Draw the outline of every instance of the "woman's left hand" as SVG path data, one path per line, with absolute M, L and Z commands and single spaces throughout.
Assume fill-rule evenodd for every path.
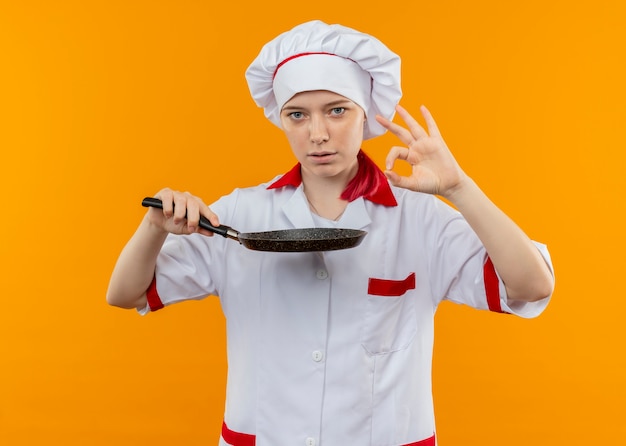
M 444 141 L 432 116 L 425 106 L 419 107 L 427 126 L 428 132 L 401 106 L 397 104 L 396 111 L 406 124 L 408 129 L 379 116 L 375 117 L 378 122 L 402 141 L 407 147 L 393 146 L 387 155 L 385 174 L 393 185 L 420 192 L 440 195 L 446 197 L 461 185 L 467 177 L 458 164 Z M 397 159 L 404 160 L 412 166 L 412 172 L 410 176 L 401 176 L 392 170 Z

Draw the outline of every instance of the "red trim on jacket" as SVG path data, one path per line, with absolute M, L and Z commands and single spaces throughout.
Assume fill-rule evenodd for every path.
M 156 277 L 154 277 L 146 293 L 147 300 L 149 307 L 151 311 L 156 311 L 164 307 L 164 305 L 161 300 L 156 288 Z
M 255 446 L 256 439 L 255 435 L 240 433 L 230 430 L 227 426 L 225 422 L 223 422 L 222 429 L 222 437 L 225 442 L 232 446 Z
M 230 430 L 227 426 L 225 422 L 223 422 L 222 429 L 222 437 L 226 443 L 232 446 L 255 446 L 256 439 L 255 435 L 240 433 Z M 435 446 L 435 435 L 434 435 L 426 439 L 403 445 L 401 446 Z
M 386 206 L 397 206 L 397 202 L 386 177 L 380 168 L 361 150 L 358 155 L 359 167 L 356 175 L 349 183 L 340 197 L 350 202 L 360 197 L 363 197 L 372 202 Z M 302 182 L 301 169 L 301 165 L 299 162 L 290 170 L 266 188 L 273 189 L 289 186 L 298 187 Z
M 486 297 L 489 310 L 494 312 L 503 313 L 501 306 L 500 300 L 499 279 L 496 273 L 495 268 L 490 258 L 488 256 L 485 262 L 483 271 L 484 283 L 486 293 Z
M 432 436 L 426 439 L 416 442 L 404 445 L 402 446 L 435 446 L 436 442 L 435 441 L 435 435 Z
M 368 285 L 368 294 L 382 296 L 401 296 L 411 289 L 415 289 L 416 284 L 415 277 L 414 271 L 403 280 L 393 280 L 373 278 L 369 278 Z

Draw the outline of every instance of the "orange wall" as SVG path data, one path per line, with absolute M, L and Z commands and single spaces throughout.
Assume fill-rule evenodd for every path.
M 410 1 L 379 4 L 319 0 L 315 2 L 243 2 L 126 0 L 68 1 L 0 0 L 0 184 L 4 196 L 0 224 L 1 281 L 0 330 L 0 445 L 215 445 L 221 420 L 225 369 L 223 319 L 215 299 L 179 305 L 145 318 L 106 306 L 103 295 L 117 255 L 144 213 L 139 201 L 165 185 L 199 194 L 209 201 L 237 186 L 253 185 L 287 169 L 295 162 L 281 133 L 265 120 L 250 98 L 242 73 L 265 41 L 300 22 L 316 18 L 351 26 L 376 35 L 403 56 L 404 106 L 415 113 L 422 102 L 430 108 L 456 157 L 486 192 L 535 239 L 549 244 L 557 271 L 557 289 L 550 307 L 538 320 L 525 321 L 444 304 L 438 313 L 434 381 L 439 438 L 441 446 L 625 444 L 626 430 L 622 414 L 626 397 L 623 312 L 624 236 L 626 77 L 624 58 L 626 12 L 623 1 Z M 364 146 L 379 163 L 395 140 L 388 135 Z

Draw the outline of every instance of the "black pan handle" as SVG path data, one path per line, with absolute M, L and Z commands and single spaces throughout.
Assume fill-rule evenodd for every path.
M 208 230 L 224 237 L 233 239 L 238 240 L 237 235 L 239 233 L 232 228 L 226 225 L 214 226 L 211 224 L 207 218 L 201 215 L 200 217 L 199 226 L 204 229 Z M 142 206 L 147 207 L 152 207 L 156 208 L 163 209 L 163 205 L 161 200 L 156 198 L 150 197 L 145 197 L 142 202 Z

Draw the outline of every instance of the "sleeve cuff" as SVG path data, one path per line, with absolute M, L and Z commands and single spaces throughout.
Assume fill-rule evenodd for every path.
M 156 275 L 153 279 L 146 292 L 147 302 L 146 306 L 142 309 L 138 309 L 139 315 L 144 315 L 149 312 L 153 312 L 165 307 L 158 293 L 156 285 Z
M 510 301 L 507 299 L 506 290 L 503 282 L 502 282 L 494 269 L 492 273 L 496 275 L 498 283 L 499 307 L 503 313 L 509 313 L 524 318 L 533 318 L 538 316 L 545 310 L 551 299 L 551 295 L 543 299 L 534 302 Z M 554 276 L 554 273 L 550 255 L 545 244 L 534 242 L 540 252 Z M 487 283 L 485 285 L 487 288 Z

